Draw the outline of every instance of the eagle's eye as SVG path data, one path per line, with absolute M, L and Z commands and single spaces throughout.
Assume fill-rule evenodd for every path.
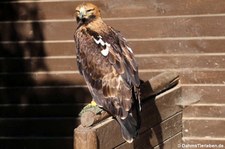
M 78 14 L 81 12 L 79 10 L 75 10 L 75 13 Z
M 87 13 L 92 11 L 95 10 L 94 7 L 93 9 L 89 9 L 86 11 Z

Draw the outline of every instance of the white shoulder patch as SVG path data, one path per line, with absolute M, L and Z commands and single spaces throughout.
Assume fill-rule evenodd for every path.
M 106 48 L 102 50 L 101 49 L 101 53 L 103 56 L 107 56 L 109 53 L 110 48 L 110 44 L 106 43 Z
M 102 46 L 106 48 L 102 50 L 101 49 L 101 53 L 103 56 L 107 56 L 109 54 L 110 46 L 112 46 L 108 43 L 103 41 L 101 36 L 97 36 L 100 38 L 97 40 L 93 37 L 94 40 L 96 44 L 100 44 Z
M 103 41 L 101 36 L 97 36 L 100 38 L 97 40 L 93 37 L 94 40 L 96 44 L 101 44 L 103 47 L 105 44 L 105 42 Z

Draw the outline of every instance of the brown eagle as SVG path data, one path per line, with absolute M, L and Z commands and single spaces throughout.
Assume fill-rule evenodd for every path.
M 138 68 L 133 52 L 130 47 L 128 47 L 126 39 L 116 30 L 104 23 L 101 17 L 99 8 L 93 4 L 89 3 L 84 3 L 76 7 L 76 14 L 77 28 L 74 37 L 76 45 L 77 64 L 79 71 L 84 78 L 86 82 L 94 101 L 96 102 L 98 106 L 102 108 L 114 116 L 120 125 L 123 138 L 130 143 L 137 134 L 139 126 L 139 118 L 133 116 L 132 111 L 138 111 L 141 109 L 140 100 L 140 90 L 139 92 L 140 80 L 138 74 Z

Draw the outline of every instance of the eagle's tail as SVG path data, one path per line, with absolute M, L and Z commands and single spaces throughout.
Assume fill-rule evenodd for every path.
M 131 113 L 124 119 L 120 119 L 122 118 L 116 117 L 116 118 L 119 123 L 121 127 L 121 130 L 123 138 L 129 143 L 132 143 L 134 138 L 137 136 L 138 132 L 138 125 L 136 121 L 132 115 Z

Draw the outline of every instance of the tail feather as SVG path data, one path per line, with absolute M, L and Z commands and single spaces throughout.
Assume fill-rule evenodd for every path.
M 119 123 L 121 127 L 122 136 L 128 143 L 132 143 L 134 138 L 137 136 L 138 132 L 138 128 L 137 123 L 133 116 L 131 114 L 127 114 L 129 115 L 124 119 L 120 119 L 122 118 L 116 117 L 116 118 Z

